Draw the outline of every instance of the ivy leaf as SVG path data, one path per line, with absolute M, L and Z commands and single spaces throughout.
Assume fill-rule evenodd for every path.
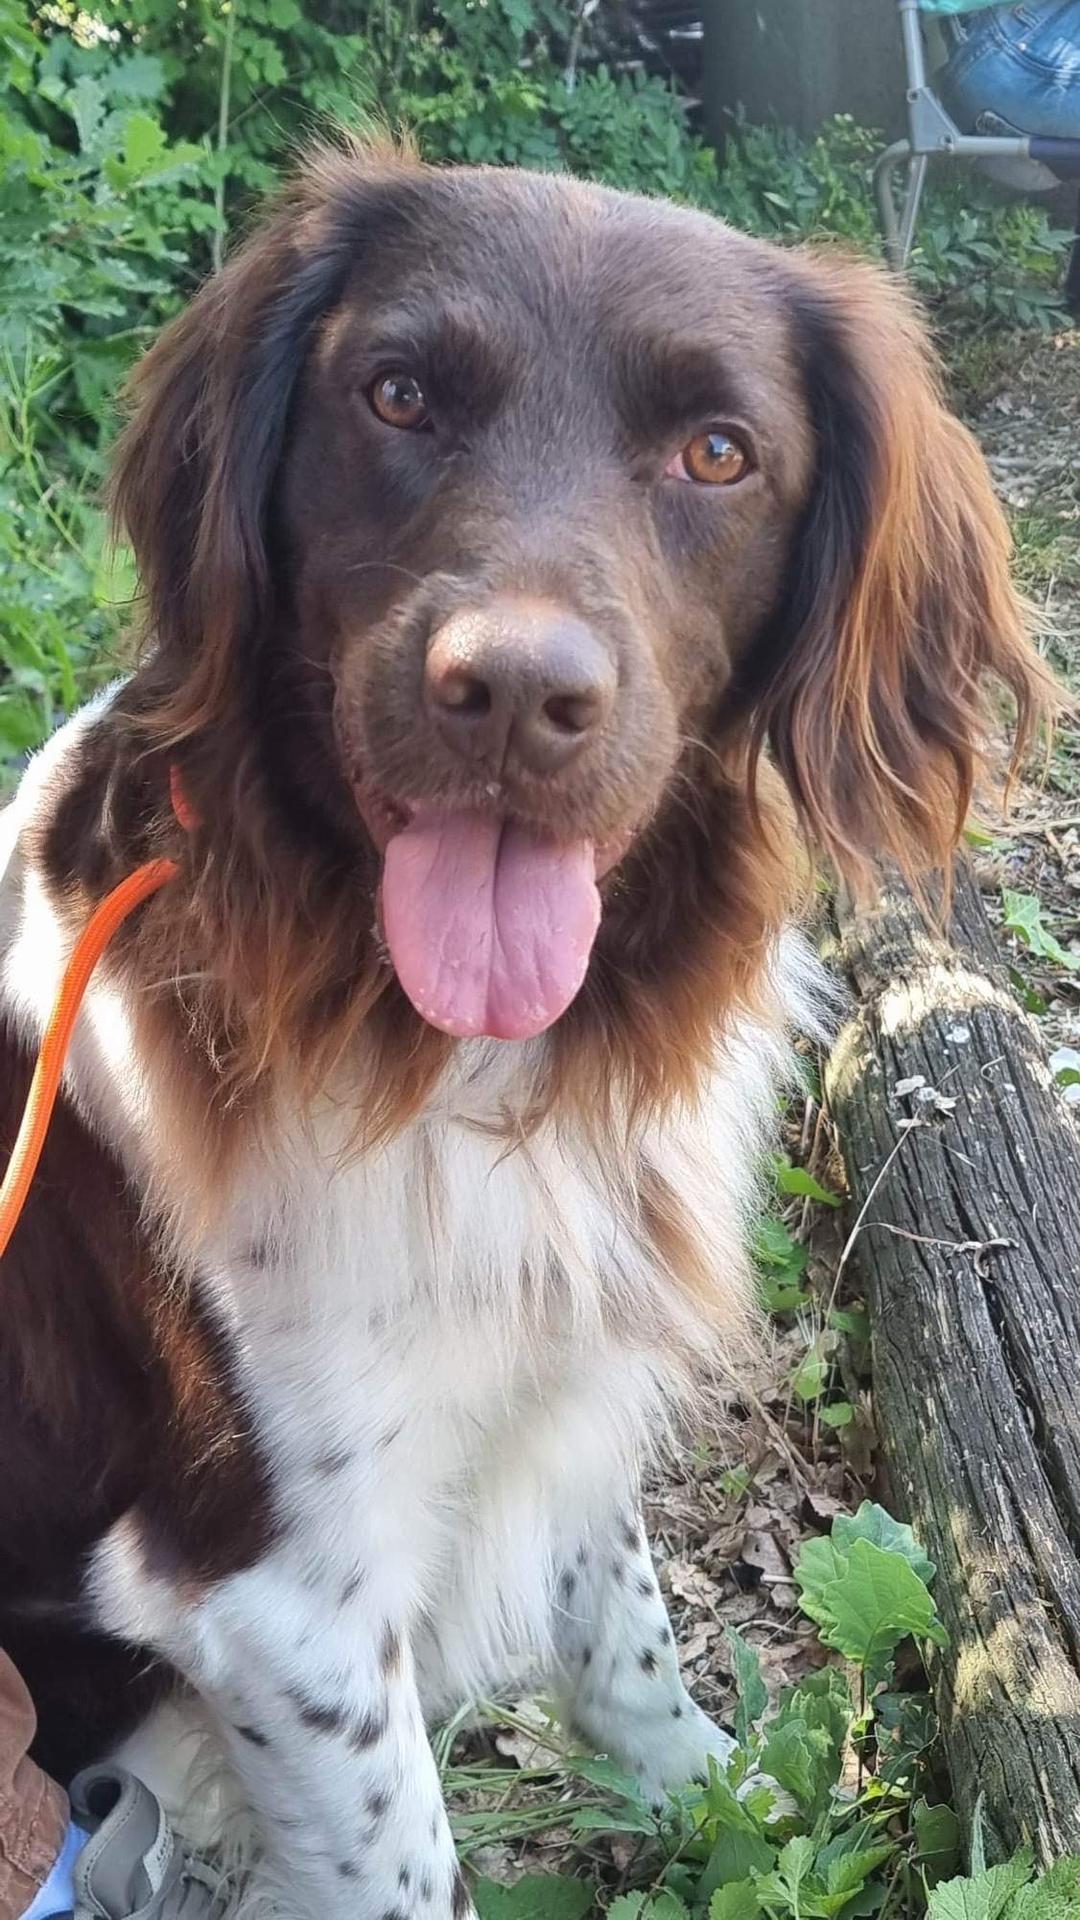
M 1009 965 L 1007 971 L 1008 977 L 1026 1011 L 1035 1015 L 1044 1015 L 1048 1009 L 1048 1003 L 1045 997 L 1029 984 L 1018 969 Z
M 740 1747 L 745 1748 L 750 1744 L 752 1729 L 765 1711 L 768 1695 L 762 1676 L 760 1658 L 756 1649 L 749 1644 L 734 1627 L 728 1627 L 727 1638 L 737 1695 L 737 1706 L 735 1716 L 736 1738 Z
M 1036 895 L 1019 893 L 1003 887 L 1004 929 L 1024 942 L 1031 952 L 1070 970 L 1080 969 L 1080 958 L 1066 951 L 1042 921 L 1042 903 Z
M 960 1836 L 959 1822 L 952 1808 L 946 1805 L 930 1806 L 923 1797 L 912 1806 L 911 1821 L 916 1840 L 916 1857 L 931 1887 L 953 1872 L 959 1856 Z
M 774 1155 L 773 1160 L 773 1170 L 775 1182 L 780 1192 L 788 1195 L 811 1198 L 821 1204 L 837 1209 L 841 1204 L 840 1196 L 819 1184 L 804 1168 L 793 1165 L 786 1156 Z
M 482 1879 L 474 1886 L 473 1897 L 480 1920 L 582 1920 L 593 1905 L 595 1890 L 592 1882 L 555 1875 L 526 1875 L 512 1886 L 503 1886 L 488 1879 Z
M 829 1363 L 815 1346 L 809 1349 L 792 1376 L 792 1389 L 797 1398 L 807 1403 L 817 1400 L 825 1389 L 830 1371 Z
M 850 1402 L 841 1400 L 819 1408 L 819 1417 L 824 1424 L 833 1429 L 841 1429 L 851 1424 L 854 1419 L 854 1409 Z
M 831 1537 L 841 1552 L 847 1552 L 857 1539 L 866 1540 L 886 1551 L 901 1554 L 921 1581 L 929 1587 L 937 1570 L 917 1541 L 911 1527 L 894 1519 L 886 1510 L 876 1503 L 866 1500 L 861 1503 L 854 1516 L 838 1515 L 833 1524 Z

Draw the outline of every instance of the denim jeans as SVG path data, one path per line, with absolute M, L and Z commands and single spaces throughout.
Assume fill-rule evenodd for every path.
M 952 51 L 938 82 L 944 100 L 962 131 L 986 130 L 983 116 L 990 115 L 1022 134 L 1080 138 L 1080 0 L 1025 0 L 1019 4 L 952 18 L 944 29 Z

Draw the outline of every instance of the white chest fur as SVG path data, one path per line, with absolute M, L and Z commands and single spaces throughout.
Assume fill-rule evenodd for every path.
M 764 1087 L 740 1085 L 735 1133 L 724 1127 L 732 1089 L 718 1082 L 711 1104 L 613 1162 L 580 1139 L 547 1129 L 511 1150 L 487 1128 L 492 1081 L 505 1084 L 506 1060 L 454 1080 L 437 1107 L 384 1149 L 355 1161 L 341 1154 L 346 1122 L 333 1107 L 261 1163 L 253 1156 L 237 1179 L 224 1228 L 190 1253 L 209 1281 L 232 1333 L 271 1468 L 286 1553 L 300 1576 L 370 1606 L 375 1568 L 385 1612 L 429 1625 L 416 1642 L 428 1704 L 441 1704 L 504 1676 L 509 1663 L 545 1651 L 555 1570 L 631 1482 L 667 1405 L 685 1384 L 687 1348 L 706 1345 L 710 1334 L 643 1230 L 636 1176 L 643 1155 L 657 1156 L 690 1221 L 715 1251 L 717 1321 L 737 1319 L 742 1306 L 741 1220 Z

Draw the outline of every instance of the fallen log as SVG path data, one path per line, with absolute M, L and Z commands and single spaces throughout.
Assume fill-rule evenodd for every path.
M 825 1090 L 843 1144 L 857 1229 L 850 1250 L 871 1319 L 875 1414 L 894 1502 L 911 1522 L 938 1569 L 934 1592 L 951 1644 L 931 1659 L 931 1673 L 958 1812 L 968 1825 L 981 1795 L 988 1858 L 1029 1843 L 1044 1860 L 1080 1850 L 1080 1156 L 1071 1120 L 1051 1082 L 1032 1023 L 1007 985 L 976 883 L 966 867 L 957 874 L 948 941 L 932 933 L 901 882 L 890 882 L 873 909 L 856 912 L 843 900 L 837 910 L 839 962 L 856 999 L 829 1061 Z

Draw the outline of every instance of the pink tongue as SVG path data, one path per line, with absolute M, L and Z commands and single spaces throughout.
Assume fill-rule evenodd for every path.
M 600 916 L 591 842 L 561 845 L 532 836 L 521 828 L 480 814 L 420 815 L 390 841 L 385 857 L 382 902 L 384 932 L 398 978 L 417 1011 L 432 1025 L 455 1036 L 487 1035 L 517 1040 L 539 1034 L 560 1016 L 582 985 Z

